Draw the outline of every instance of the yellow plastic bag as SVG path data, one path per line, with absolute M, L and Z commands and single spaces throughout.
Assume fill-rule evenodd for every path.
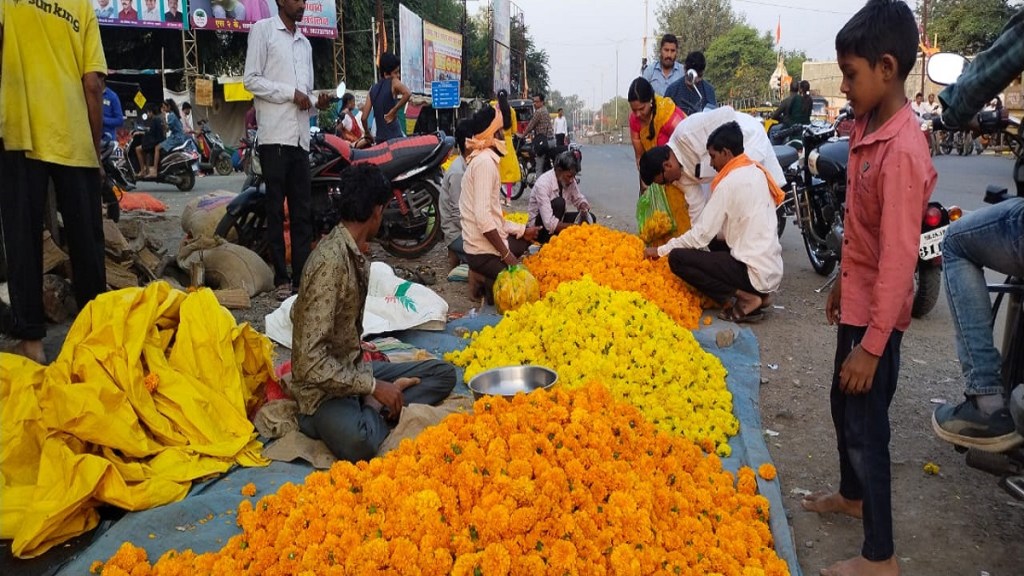
M 538 282 L 525 266 L 517 264 L 509 267 L 498 274 L 493 286 L 493 291 L 495 306 L 498 312 L 502 314 L 516 309 L 525 304 L 540 300 L 540 290 Z
M 0 354 L 0 506 L 0 538 L 13 539 L 12 552 L 22 558 L 37 556 L 61 542 L 94 528 L 99 519 L 94 507 L 108 503 L 129 510 L 141 510 L 184 499 L 193 480 L 228 470 L 232 465 L 259 466 L 268 464 L 246 412 L 256 400 L 255 390 L 273 374 L 271 342 L 246 324 L 238 325 L 207 288 L 187 295 L 160 281 L 143 288 L 130 288 L 103 294 L 87 305 L 71 327 L 58 358 L 46 368 L 17 355 Z

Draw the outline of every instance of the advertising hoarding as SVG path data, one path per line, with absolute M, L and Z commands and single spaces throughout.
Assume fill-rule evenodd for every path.
M 190 27 L 194 29 L 233 32 L 248 32 L 254 22 L 277 15 L 278 11 L 276 0 L 189 0 Z M 336 4 L 331 0 L 317 0 L 305 3 L 305 12 L 299 28 L 302 33 L 309 37 L 337 38 L 337 25 Z M 169 0 L 154 0 L 160 2 Z
M 423 26 L 423 77 L 424 87 L 429 90 L 433 81 L 461 81 L 462 53 L 462 45 L 463 39 L 461 35 L 424 21 Z
M 404 84 L 413 92 L 422 93 L 424 89 L 424 58 L 423 19 L 404 5 L 399 4 L 399 27 L 401 78 Z

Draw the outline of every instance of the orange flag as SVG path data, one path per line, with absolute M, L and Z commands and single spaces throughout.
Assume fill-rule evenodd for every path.
M 778 46 L 781 42 L 781 16 L 779 16 L 775 36 L 775 42 Z

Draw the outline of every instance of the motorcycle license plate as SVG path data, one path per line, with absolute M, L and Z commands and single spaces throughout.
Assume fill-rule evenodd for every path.
M 922 260 L 930 260 L 935 258 L 941 256 L 941 243 L 946 233 L 948 226 L 943 227 L 921 234 L 920 241 L 919 255 Z

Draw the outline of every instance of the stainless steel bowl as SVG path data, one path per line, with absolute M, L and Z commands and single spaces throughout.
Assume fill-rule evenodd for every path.
M 468 386 L 476 399 L 487 395 L 496 396 L 511 397 L 518 393 L 527 393 L 540 389 L 549 389 L 558 381 L 557 372 L 542 366 L 527 365 L 525 366 L 511 366 L 495 368 L 488 370 L 476 375 L 469 381 Z

